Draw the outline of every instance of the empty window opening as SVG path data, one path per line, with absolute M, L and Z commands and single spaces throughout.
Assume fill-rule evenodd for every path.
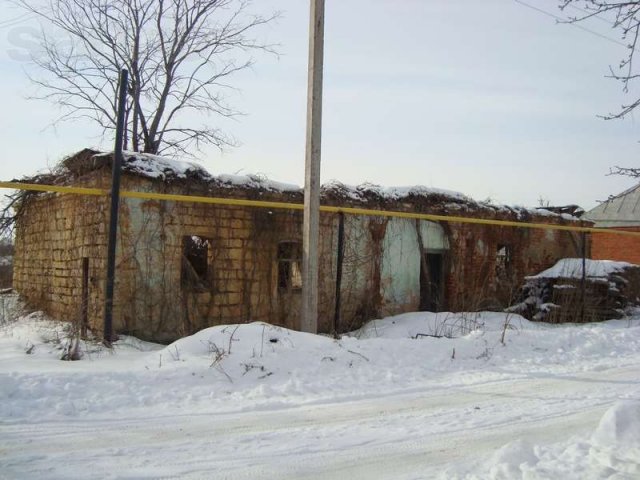
M 181 283 L 182 288 L 188 290 L 208 290 L 210 274 L 209 269 L 209 248 L 211 243 L 209 239 L 200 236 L 192 235 L 183 237 L 182 250 Z
M 497 278 L 504 278 L 508 277 L 511 271 L 512 259 L 512 249 L 510 245 L 500 244 L 497 246 L 496 257 L 496 263 L 495 268 Z
M 278 246 L 278 287 L 282 290 L 300 290 L 302 287 L 302 275 L 301 266 L 302 250 L 299 242 L 281 242 Z

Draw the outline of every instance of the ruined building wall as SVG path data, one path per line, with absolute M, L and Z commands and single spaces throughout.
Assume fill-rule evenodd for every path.
M 279 251 L 283 244 L 293 245 L 295 260 L 285 263 L 299 275 L 301 263 L 302 212 L 296 211 L 148 200 L 125 199 L 125 213 L 121 221 L 117 292 L 118 303 L 128 306 L 120 311 L 125 331 L 142 337 L 167 341 L 209 326 L 247 321 L 263 321 L 292 328 L 299 328 L 299 320 L 301 289 L 296 286 L 281 286 Z M 336 215 L 321 218 L 320 261 L 321 286 L 334 286 Z M 197 286 L 185 284 L 183 277 L 185 273 L 184 255 L 186 236 L 206 243 L 206 273 Z M 319 300 L 320 331 L 330 332 L 334 306 L 334 296 L 331 288 L 321 288 Z M 137 189 L 152 189 L 152 183 L 138 179 Z
M 281 242 L 301 243 L 302 216 L 300 212 L 122 198 L 120 203 L 114 308 L 114 330 L 158 341 L 169 341 L 212 325 L 251 321 L 262 321 L 299 329 L 300 288 L 285 289 L 278 285 L 278 249 Z M 102 331 L 108 219 L 108 197 L 41 194 L 29 198 L 16 227 L 16 258 L 14 287 L 33 308 L 42 309 L 55 318 L 71 321 L 79 320 L 82 297 L 82 258 L 89 258 L 89 292 L 88 315 L 89 326 L 96 332 Z M 325 332 L 333 331 L 337 215 L 323 215 L 321 219 L 320 266 L 319 329 Z M 181 284 L 184 236 L 198 236 L 208 240 L 208 280 L 205 288 L 190 289 Z M 154 184 L 144 178 L 125 176 L 122 180 L 122 190 L 154 190 Z M 75 185 L 107 189 L 111 177 L 105 172 L 96 172 Z
M 423 276 L 428 275 L 429 263 L 429 255 L 441 255 L 443 260 L 448 257 L 449 247 L 449 241 L 443 228 L 439 224 L 429 221 L 397 218 L 393 218 L 388 221 L 381 247 L 382 254 L 381 273 L 381 303 L 379 311 L 380 315 L 392 315 L 409 311 L 415 311 L 427 307 L 424 297 L 432 297 L 433 303 L 442 306 L 442 298 L 434 298 L 447 293 L 421 288 L 426 280 Z M 444 282 L 446 271 L 443 263 L 440 281 Z
M 581 239 L 579 234 L 554 230 L 502 227 L 466 224 L 451 224 L 448 228 L 451 241 L 450 259 L 447 278 L 448 308 L 455 311 L 504 308 L 510 304 L 527 275 L 531 275 L 550 267 L 560 258 L 580 257 L 582 253 Z M 587 257 L 589 252 L 587 245 Z
M 81 312 L 82 272 L 82 258 L 89 258 L 90 280 L 90 289 L 95 293 L 89 296 L 88 311 L 91 322 L 96 323 L 102 314 L 102 299 L 106 244 L 106 228 L 108 216 L 107 198 L 72 195 L 40 194 L 27 199 L 23 214 L 17 221 L 15 245 L 14 287 L 33 308 L 42 309 L 56 318 L 71 321 L 78 320 Z M 100 175 L 87 176 L 85 185 L 91 187 L 103 187 Z
M 166 342 L 213 325 L 253 321 L 262 321 L 299 329 L 301 288 L 296 283 L 301 265 L 302 211 L 296 211 L 122 198 L 120 213 L 114 317 L 114 329 L 147 339 Z M 339 324 L 334 324 L 339 214 L 321 214 L 320 256 L 319 327 L 320 332 L 348 331 L 373 318 L 421 309 L 464 310 L 495 308 L 506 305 L 524 277 L 551 266 L 558 258 L 579 256 L 579 238 L 568 232 L 447 223 L 344 215 L 344 253 Z M 73 320 L 80 314 L 82 258 L 90 258 L 89 323 L 98 333 L 102 327 L 108 210 L 108 198 L 47 194 L 30 198 L 16 228 L 15 287 L 34 307 L 43 309 L 57 319 Z M 191 238 L 203 243 L 204 267 L 197 284 L 185 284 L 185 243 Z M 184 185 L 165 184 L 130 175 L 123 177 L 122 189 L 186 194 Z M 77 185 L 107 188 L 111 178 L 105 169 L 84 176 Z M 439 291 L 425 279 L 434 264 L 442 268 L 442 284 Z M 252 195 L 230 191 L 213 192 L 215 196 Z

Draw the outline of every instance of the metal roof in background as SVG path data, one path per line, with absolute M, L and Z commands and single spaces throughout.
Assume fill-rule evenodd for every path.
M 595 227 L 640 227 L 640 184 L 639 184 L 609 199 L 586 213 L 582 218 L 588 220 L 595 222 Z

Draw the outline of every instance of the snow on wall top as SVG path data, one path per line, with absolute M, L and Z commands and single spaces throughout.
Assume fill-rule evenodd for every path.
M 559 217 L 568 220 L 578 220 L 579 218 L 573 215 L 566 213 L 558 213 L 548 210 L 544 208 L 537 207 L 535 210 L 535 214 L 542 216 L 555 217 L 555 218 Z
M 333 180 L 323 185 L 321 189 L 322 196 L 337 202 L 352 201 L 360 203 L 396 201 L 421 202 L 442 208 L 447 212 L 483 211 L 490 215 L 504 215 L 520 221 L 530 221 L 533 216 L 544 216 L 571 221 L 580 221 L 577 217 L 564 213 L 560 214 L 545 210 L 515 206 L 498 205 L 487 202 L 479 202 L 459 192 L 423 186 L 385 187 L 369 183 L 352 186 Z M 167 182 L 175 180 L 192 180 L 220 188 L 238 188 L 283 193 L 303 194 L 303 189 L 296 185 L 274 181 L 258 174 L 237 175 L 225 174 L 214 175 L 197 163 L 179 160 L 157 155 L 124 151 L 123 171 L 151 179 Z M 113 153 L 85 149 L 67 158 L 63 162 L 68 171 L 80 175 L 90 170 L 99 168 L 112 158 Z
M 474 210 L 482 210 L 493 213 L 500 213 L 512 216 L 519 220 L 527 220 L 533 215 L 554 217 L 578 222 L 579 218 L 564 214 L 560 215 L 549 211 L 540 212 L 539 210 L 516 206 L 497 205 L 486 202 L 479 202 L 464 194 L 450 190 L 421 186 L 395 187 L 384 187 L 370 183 L 366 183 L 356 186 L 347 185 L 335 180 L 322 185 L 322 194 L 326 196 L 332 195 L 350 200 L 363 202 L 369 200 L 398 201 L 418 199 L 431 200 L 445 207 L 449 210 L 463 210 L 467 208 Z
M 528 279 L 543 278 L 555 278 L 578 279 L 582 278 L 582 258 L 567 258 L 560 260 L 552 267 L 536 275 L 527 277 Z M 626 262 L 603 260 L 596 260 L 586 259 L 585 263 L 586 271 L 586 277 L 591 278 L 606 278 L 611 274 L 621 272 L 628 268 L 640 266 Z
M 202 167 L 196 163 L 176 160 L 161 156 L 143 153 L 124 151 L 124 155 L 123 170 L 150 178 L 165 180 L 167 177 L 184 178 L 195 177 L 205 179 L 210 177 L 210 174 Z M 110 153 L 105 153 L 104 155 L 110 155 Z
M 235 174 L 225 174 L 213 175 L 200 165 L 192 162 L 171 159 L 163 156 L 125 151 L 124 156 L 123 170 L 149 178 L 161 180 L 195 178 L 212 181 L 226 186 L 252 188 L 261 188 L 272 191 L 289 192 L 303 192 L 302 188 L 296 185 L 271 180 L 262 175 L 256 174 L 239 175 Z M 438 196 L 465 203 L 476 203 L 473 199 L 461 193 L 443 189 L 429 188 L 422 186 L 394 187 L 384 187 L 368 183 L 356 186 L 349 186 L 334 180 L 322 186 L 323 193 L 333 192 L 357 201 L 362 201 L 373 195 L 389 200 L 398 200 L 412 196 Z M 104 153 L 99 155 L 110 155 L 110 153 Z
M 164 181 L 174 179 L 194 179 L 213 182 L 223 186 L 235 187 L 256 188 L 279 192 L 301 191 L 299 186 L 270 180 L 264 176 L 255 174 L 241 175 L 222 174 L 215 176 L 210 173 L 203 167 L 197 163 L 178 160 L 152 154 L 124 151 L 123 171 L 145 177 Z M 96 154 L 96 157 L 111 156 L 110 152 Z
M 241 175 L 221 174 L 217 176 L 211 177 L 228 186 L 241 186 L 251 188 L 263 188 L 271 191 L 288 192 L 302 192 L 302 189 L 297 185 L 274 181 L 269 179 L 262 175 L 254 174 Z
M 333 180 L 321 186 L 323 193 L 335 193 L 357 201 L 365 200 L 373 195 L 390 200 L 399 200 L 414 196 L 422 197 L 437 196 L 451 199 L 459 202 L 470 203 L 476 203 L 473 199 L 461 193 L 449 190 L 433 188 L 422 186 L 390 187 L 384 187 L 370 183 L 366 183 L 356 186 L 347 185 L 335 180 Z
M 302 193 L 303 189 L 297 185 L 270 180 L 263 175 L 255 174 L 240 175 L 234 174 L 225 174 L 213 175 L 199 164 L 151 154 L 125 151 L 124 156 L 123 171 L 153 179 L 163 180 L 195 178 L 201 180 L 210 181 L 222 186 L 252 188 L 259 188 L 277 192 L 295 192 Z M 400 200 L 411 196 L 426 197 L 442 197 L 458 203 L 477 204 L 473 199 L 459 192 L 421 186 L 397 187 L 384 187 L 368 183 L 356 186 L 346 185 L 334 180 L 322 186 L 323 193 L 333 193 L 357 201 L 363 201 L 373 196 L 388 200 Z M 96 155 L 96 157 L 110 156 L 112 152 L 104 152 Z

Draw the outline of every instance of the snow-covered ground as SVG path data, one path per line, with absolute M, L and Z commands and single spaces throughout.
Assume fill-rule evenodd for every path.
M 63 328 L 35 313 L 0 325 L 0 478 L 107 478 L 280 479 L 284 478 L 371 479 L 640 479 L 640 316 L 598 324 L 551 326 L 531 323 L 514 314 L 486 313 L 448 314 L 414 313 L 378 320 L 339 340 L 292 331 L 260 323 L 210 328 L 165 347 L 124 337 L 111 352 L 91 344 L 83 344 L 84 360 L 72 362 L 59 361 L 66 340 Z

